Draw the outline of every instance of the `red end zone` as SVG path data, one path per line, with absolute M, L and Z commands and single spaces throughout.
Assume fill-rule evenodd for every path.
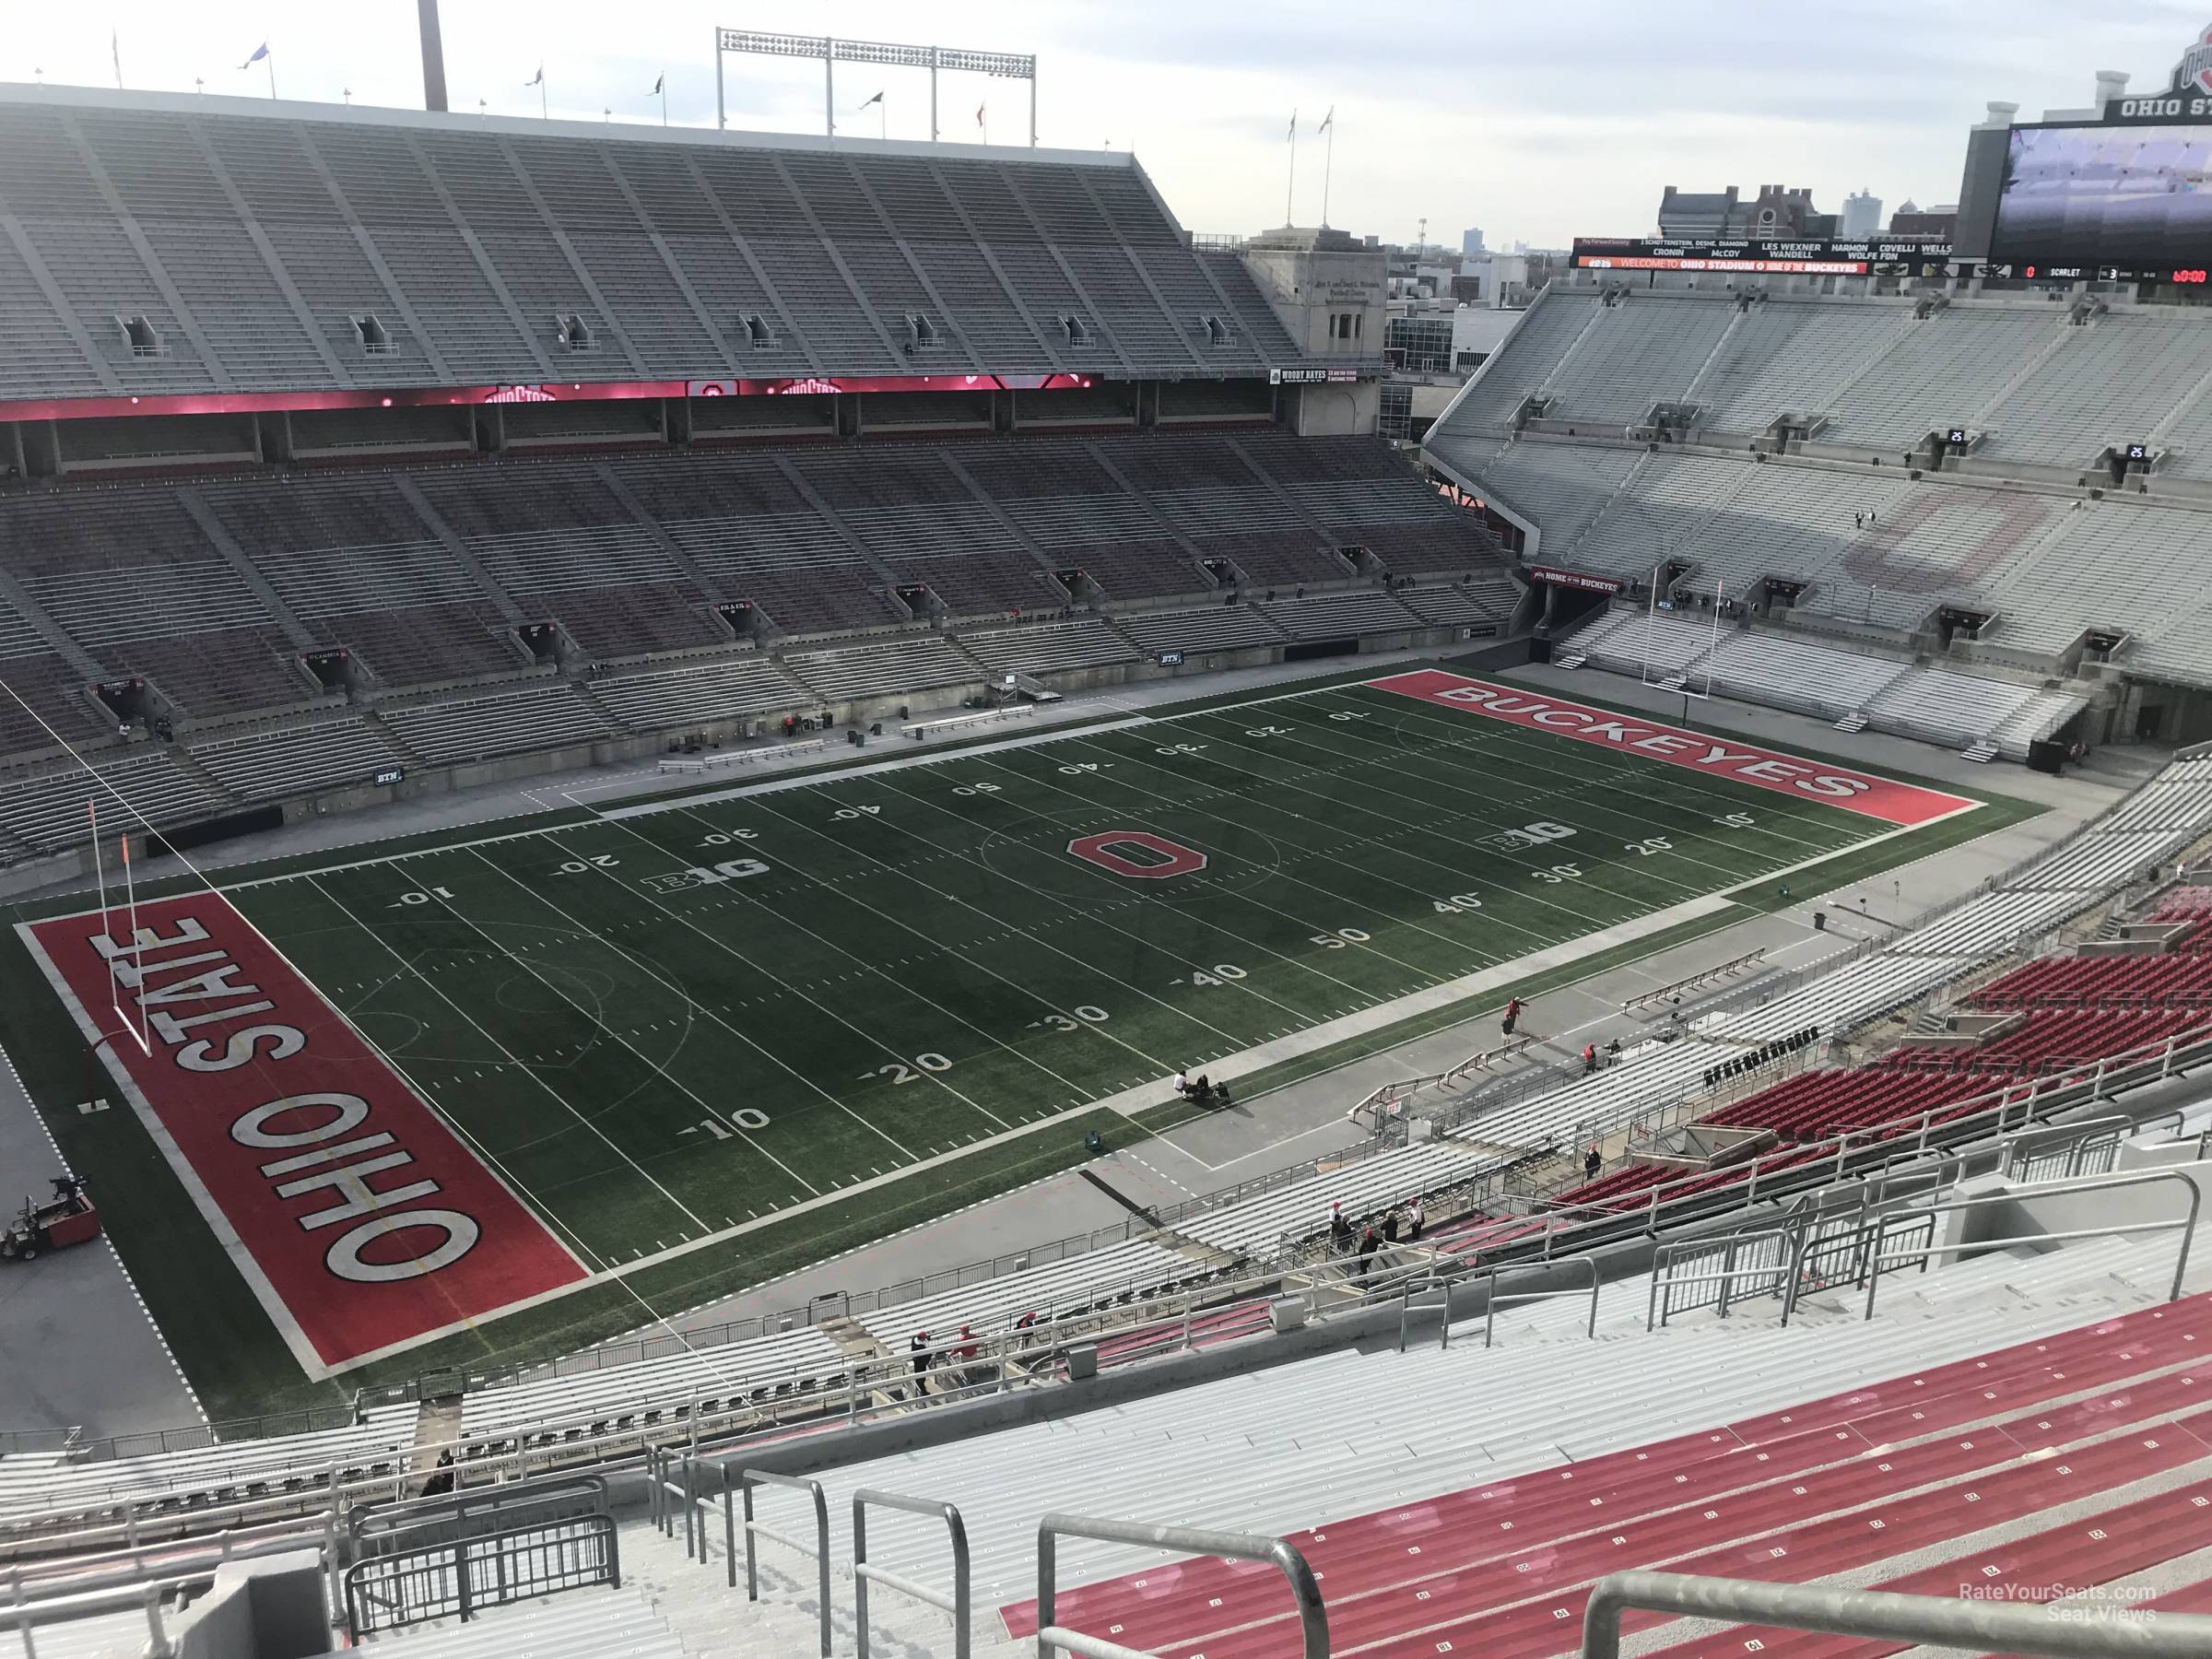
M 89 1041 L 103 1039 L 109 1066 L 306 1370 L 321 1376 L 589 1277 L 586 1269 L 226 899 L 207 894 L 138 905 L 135 958 L 121 909 L 18 926 Z M 143 1018 L 149 1050 L 136 1041 Z
M 1587 707 L 1554 696 L 1435 670 L 1421 670 L 1368 682 L 1377 688 L 1576 740 L 1632 752 L 1686 769 L 1717 774 L 1751 786 L 1818 802 L 1901 826 L 1921 825 L 1977 805 L 1971 800 L 1834 765 L 1783 754 L 1617 712 Z

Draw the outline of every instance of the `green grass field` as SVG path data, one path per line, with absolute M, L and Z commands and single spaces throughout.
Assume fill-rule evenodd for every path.
M 2002 800 L 1912 832 L 1849 812 L 1347 684 L 869 771 L 846 770 L 551 820 L 546 827 L 241 872 L 227 893 L 602 1277 L 571 1296 L 343 1378 L 344 1383 L 545 1355 L 639 1324 L 1077 1161 L 1084 1129 L 1139 1132 L 1099 1108 L 1158 1106 L 1170 1074 L 1682 903 L 1743 888 L 1740 900 L 1547 977 L 1557 982 L 1764 909 L 1783 878 L 1804 893 L 1866 874 L 2026 814 Z M 112 1234 L 187 1373 L 215 1416 L 331 1396 L 306 1385 L 129 1114 L 84 1121 L 65 1106 L 84 1094 L 81 1048 L 54 1030 L 51 995 L 11 959 L 0 1032 L 70 1158 L 105 1199 Z M 1206 855 L 1205 868 L 1159 880 L 1105 868 L 1069 851 L 1081 837 L 1135 831 Z M 1344 1041 L 1253 1080 L 1273 1084 L 1446 1022 L 1438 1015 Z M 1120 856 L 1141 866 L 1169 854 L 1124 842 Z

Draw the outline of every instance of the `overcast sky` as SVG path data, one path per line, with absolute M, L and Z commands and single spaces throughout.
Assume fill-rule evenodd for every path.
M 1041 141 L 1051 146 L 1135 149 L 1188 229 L 1247 233 L 1284 220 L 1290 112 L 1300 115 L 1294 217 L 1302 224 L 1321 218 L 1323 146 L 1314 129 L 1332 104 L 1337 116 L 1329 222 L 1406 241 L 1425 217 L 1431 238 L 1455 245 L 1462 228 L 1480 224 L 1490 241 L 1562 246 L 1571 236 L 1648 233 L 1662 188 L 1808 184 L 1828 211 L 1862 185 L 1888 204 L 1955 200 L 1966 131 L 1992 98 L 2019 102 L 2026 116 L 2087 102 L 2095 69 L 2129 71 L 2138 90 L 2160 87 L 2182 50 L 2212 18 L 2212 0 L 2132 0 L 2103 7 L 2051 0 L 1934 6 L 1914 0 L 1562 0 L 1510 6 L 1473 0 L 1394 7 L 1317 0 L 978 0 L 758 6 L 744 0 L 443 0 L 443 28 L 452 107 L 535 116 L 539 94 L 524 87 L 542 61 L 554 115 L 657 122 L 651 87 L 666 71 L 670 121 L 711 127 L 714 118 L 712 25 L 782 28 L 895 41 L 1038 53 Z M 126 87 L 266 96 L 265 69 L 238 66 L 266 39 L 283 97 L 420 107 L 415 0 L 111 0 L 76 5 L 0 0 L 0 78 L 112 86 L 112 28 Z M 818 63 L 729 58 L 730 126 L 819 133 L 823 94 Z M 858 106 L 880 87 L 890 137 L 927 137 L 927 76 L 840 65 L 841 131 L 875 136 L 878 112 Z M 940 114 L 947 137 L 977 137 L 976 106 L 986 100 L 993 143 L 1026 138 L 1027 92 L 1019 84 L 946 76 Z

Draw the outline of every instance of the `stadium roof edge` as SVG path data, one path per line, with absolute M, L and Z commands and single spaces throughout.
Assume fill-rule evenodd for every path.
M 430 131 L 493 131 L 514 136 L 553 136 L 628 142 L 694 144 L 712 147 L 919 158 L 985 159 L 1005 164 L 1136 168 L 1131 152 L 845 137 L 647 124 L 544 119 L 220 95 L 0 82 L 0 104 L 102 111 L 131 111 L 402 127 Z

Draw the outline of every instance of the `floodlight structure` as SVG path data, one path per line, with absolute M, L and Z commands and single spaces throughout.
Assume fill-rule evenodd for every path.
M 1037 147 L 1036 57 L 1031 55 L 929 46 L 915 46 L 804 35 L 720 28 L 716 31 L 717 127 L 726 127 L 723 57 L 731 52 L 824 62 L 826 134 L 834 138 L 834 66 L 837 62 L 927 69 L 930 76 L 930 131 L 933 143 L 941 136 L 938 116 L 938 71 L 965 71 L 1029 82 L 1029 145 Z

